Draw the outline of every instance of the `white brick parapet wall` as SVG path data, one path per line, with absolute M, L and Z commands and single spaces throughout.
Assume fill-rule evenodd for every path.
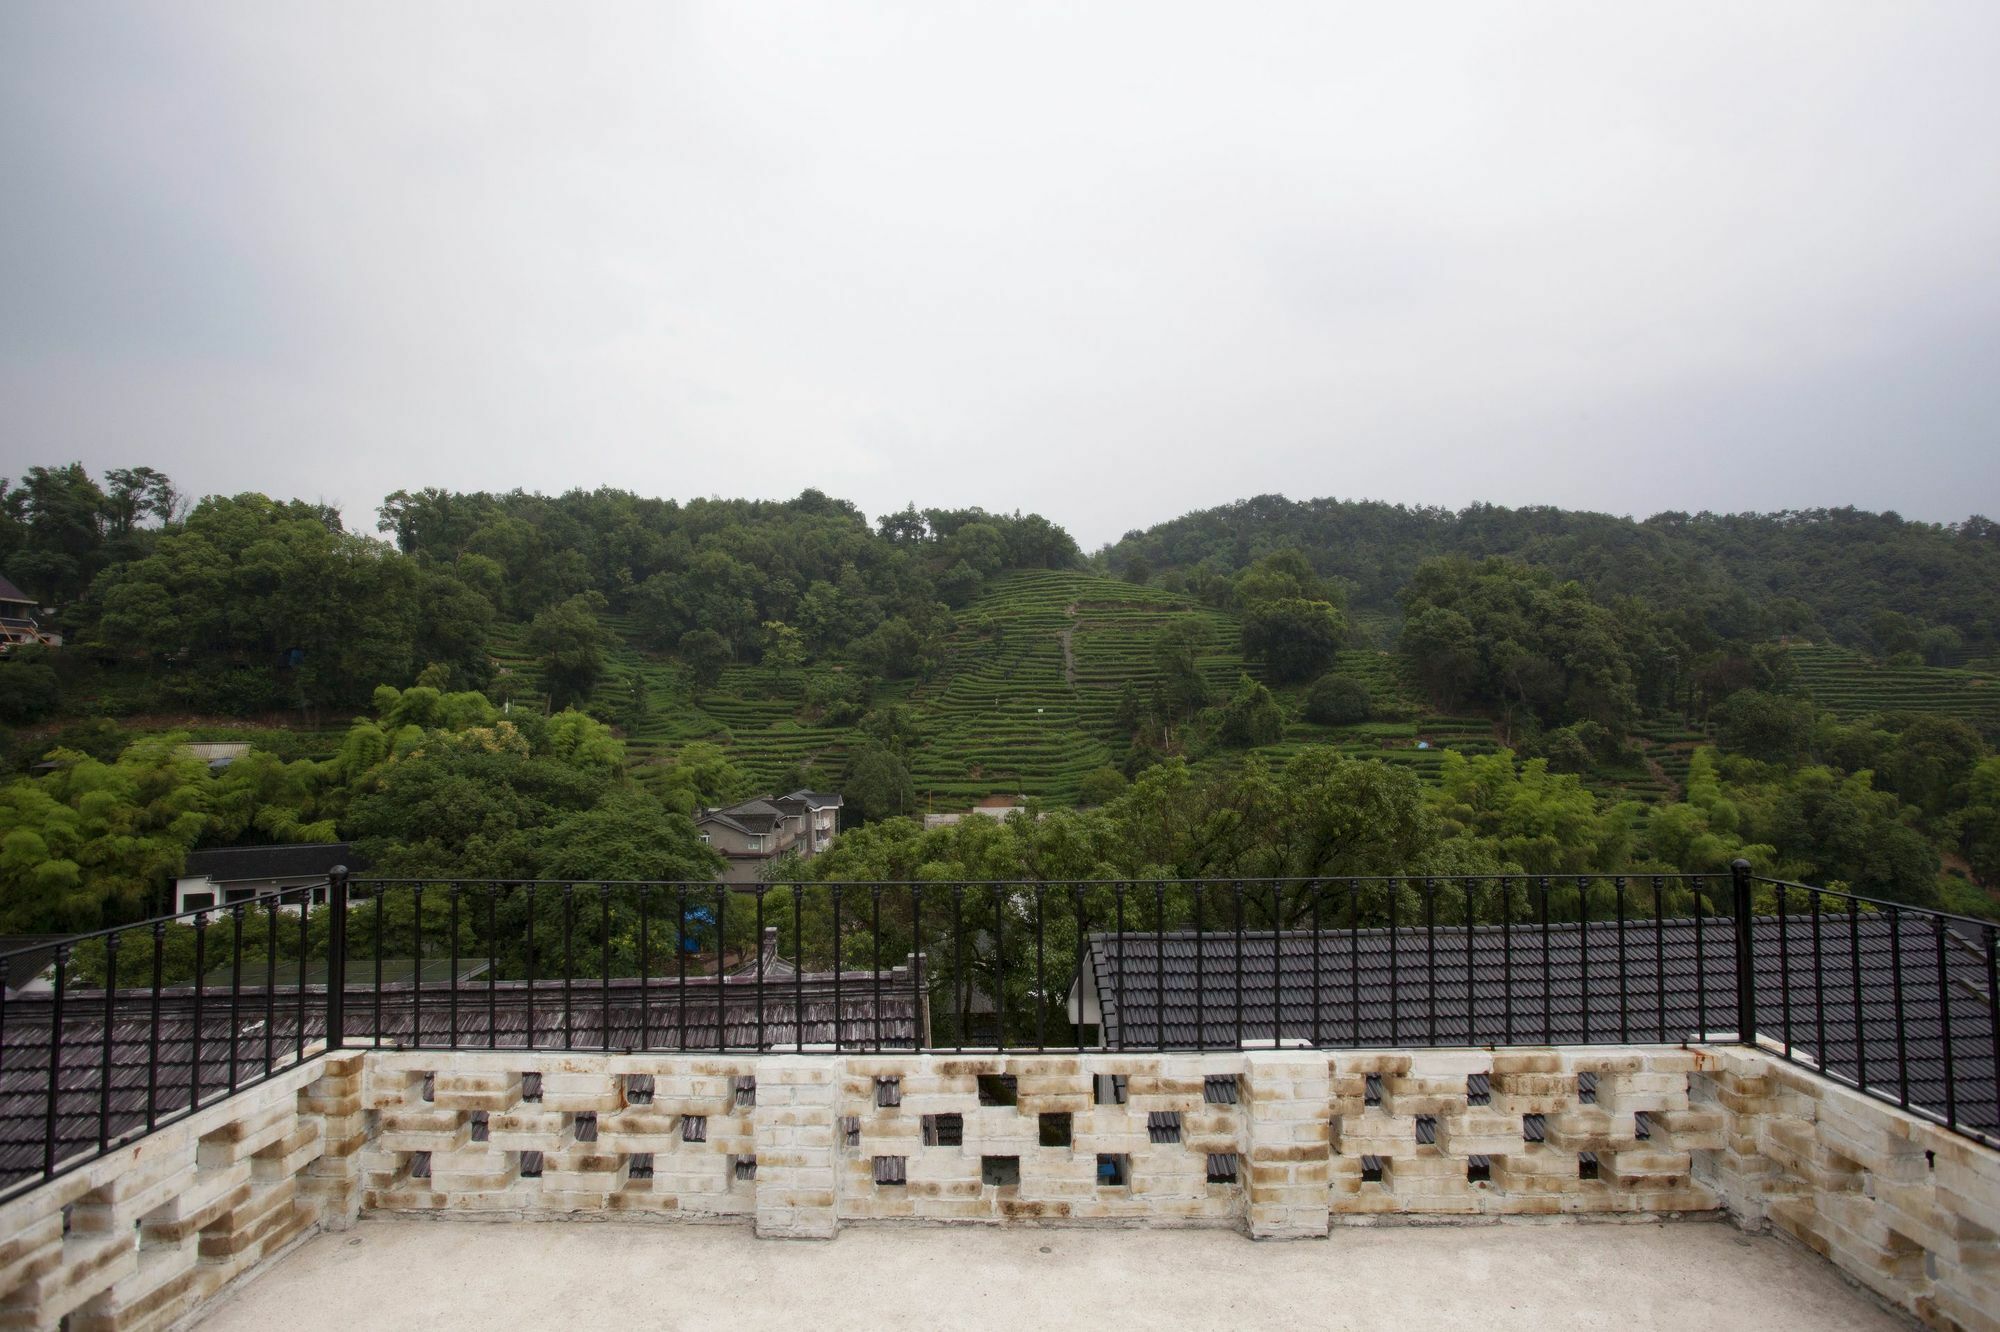
M 1323 1238 L 1345 1226 L 1408 1217 L 1724 1215 L 1794 1235 L 1880 1295 L 1935 1327 L 2000 1330 L 2000 1154 L 1756 1052 L 1728 1047 L 1568 1047 L 1491 1050 L 1325 1051 L 1277 1049 L 1191 1054 L 700 1055 L 458 1051 L 349 1052 L 311 1062 L 0 1207 L 0 1327 L 149 1328 L 170 1325 L 292 1239 L 370 1212 L 534 1219 L 588 1215 L 750 1223 L 760 1236 L 829 1239 L 848 1223 L 1195 1225 L 1234 1228 L 1260 1239 Z

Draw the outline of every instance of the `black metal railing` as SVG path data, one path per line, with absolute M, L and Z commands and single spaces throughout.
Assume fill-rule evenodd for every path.
M 1994 924 L 1753 875 L 1743 864 L 1725 875 L 1397 877 L 1296 879 L 724 884 L 359 879 L 338 870 L 323 890 L 296 890 L 61 940 L 40 989 L 0 999 L 0 1192 L 18 1191 L 332 1048 L 721 1051 L 1214 1050 L 1276 1045 L 1326 1048 L 1607 1043 L 1748 1042 L 1984 1142 L 2000 1140 L 2000 997 Z M 0 956 L 1 981 L 27 954 Z

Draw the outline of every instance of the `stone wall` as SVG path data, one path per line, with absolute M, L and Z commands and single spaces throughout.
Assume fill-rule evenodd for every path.
M 1552 1049 L 1317 1052 L 1290 1048 L 1175 1055 L 620 1055 L 538 1052 L 352 1052 L 320 1059 L 116 1152 L 0 1209 L 0 1327 L 147 1328 L 174 1322 L 291 1239 L 367 1211 L 493 1217 L 623 1216 L 750 1223 L 761 1236 L 831 1238 L 843 1224 L 905 1222 L 1191 1225 L 1239 1228 L 1258 1238 L 1324 1237 L 1335 1227 L 1401 1218 L 1721 1214 L 1791 1234 L 1930 1326 L 2000 1330 L 2000 1155 L 1761 1054 L 1733 1048 L 1573 1047 Z
M 259 1262 L 314 1228 L 342 1228 L 354 1219 L 361 1199 L 352 1165 L 366 1133 L 360 1093 L 363 1056 L 348 1054 L 315 1060 L 202 1110 L 0 1207 L 0 1327 L 55 1328 L 66 1316 L 70 1330 L 164 1328 L 187 1314 Z
M 1766 1225 L 1805 1243 L 1863 1285 L 1933 1327 L 2000 1332 L 2000 1153 L 1780 1060 L 1737 1048 L 1704 1051 L 1691 1088 L 1696 1107 L 1714 1111 L 1723 1121 L 1723 1143 L 1697 1161 L 1697 1175 L 1713 1187 L 1739 1222 L 1754 1229 Z

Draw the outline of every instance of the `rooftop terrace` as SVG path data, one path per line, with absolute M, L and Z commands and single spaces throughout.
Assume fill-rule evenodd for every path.
M 343 1331 L 355 1327 L 806 1326 L 836 1331 L 968 1327 L 1480 1328 L 1488 1332 L 1538 1332 L 1587 1320 L 1634 1330 L 1736 1326 L 1841 1332 L 1907 1327 L 1800 1245 L 1714 1223 L 1531 1226 L 1343 1228 L 1322 1242 L 1276 1246 L 1217 1231 L 857 1229 L 833 1244 L 759 1244 L 747 1229 L 623 1223 L 511 1226 L 368 1220 L 349 1232 L 318 1235 L 247 1284 L 200 1325 L 208 1332 Z

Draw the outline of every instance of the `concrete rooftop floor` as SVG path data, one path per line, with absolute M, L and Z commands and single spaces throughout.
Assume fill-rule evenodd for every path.
M 1483 1332 L 1586 1327 L 1633 1329 L 1902 1329 L 1912 1326 L 1845 1282 L 1832 1266 L 1792 1243 L 1710 1222 L 1341 1228 L 1325 1242 L 1258 1243 L 1221 1231 L 853 1227 L 831 1242 L 755 1240 L 748 1227 L 618 1222 L 497 1223 L 372 1219 L 347 1232 L 317 1235 L 242 1285 L 201 1321 L 205 1332 L 374 1328 L 483 1329 L 598 1327 L 864 1329 L 1277 1327 L 1363 1329 L 1478 1327 Z

